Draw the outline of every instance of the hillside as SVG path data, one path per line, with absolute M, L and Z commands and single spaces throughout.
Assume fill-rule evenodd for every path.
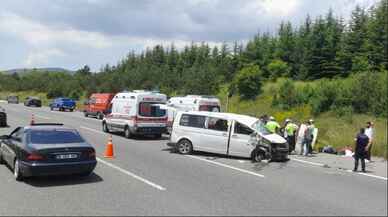
M 48 67 L 46 68 L 20 68 L 7 70 L 2 72 L 2 73 L 7 74 L 15 74 L 13 73 L 21 74 L 25 74 L 33 71 L 44 72 L 67 72 L 71 74 L 72 74 L 75 72 L 67 69 L 56 67 Z

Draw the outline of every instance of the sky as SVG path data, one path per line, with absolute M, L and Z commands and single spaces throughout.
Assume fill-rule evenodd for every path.
M 282 21 L 290 21 L 295 25 L 300 25 L 308 14 L 313 17 L 326 14 L 331 7 L 336 16 L 348 19 L 352 10 L 358 5 L 368 7 L 379 0 L 26 0 L 1 0 L 0 15 L 0 70 L 6 70 L 16 68 L 60 67 L 72 70 L 76 70 L 87 64 L 93 71 L 97 71 L 105 64 L 115 65 L 131 51 L 138 53 L 157 44 L 168 46 L 172 43 L 179 49 L 193 42 L 206 42 L 211 46 L 216 46 L 222 43 L 245 42 L 252 38 L 257 32 L 275 32 Z

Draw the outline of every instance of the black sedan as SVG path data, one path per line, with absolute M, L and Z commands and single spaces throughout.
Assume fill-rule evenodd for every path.
M 6 127 L 7 125 L 7 115 L 5 111 L 1 106 L 0 109 L 0 127 Z
M 24 100 L 24 105 L 27 106 L 31 107 L 32 106 L 37 107 L 41 107 L 42 105 L 42 103 L 40 99 L 36 97 L 27 97 L 25 101 Z
M 95 149 L 81 137 L 77 130 L 63 126 L 62 124 L 34 124 L 30 126 L 16 128 L 10 135 L 4 135 L 0 137 L 0 163 L 6 163 L 13 171 L 16 180 L 21 180 L 25 177 L 38 176 L 63 175 L 76 174 L 87 176 L 92 173 L 97 164 L 95 152 Z

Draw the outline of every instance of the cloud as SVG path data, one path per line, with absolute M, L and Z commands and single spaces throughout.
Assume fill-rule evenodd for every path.
M 4 61 L 0 61 L 0 69 L 15 68 L 22 64 L 43 64 L 74 69 L 88 63 L 94 71 L 106 63 L 115 64 L 131 50 L 141 53 L 145 48 L 160 44 L 167 46 L 172 42 L 176 47 L 181 48 L 193 42 L 207 42 L 213 47 L 222 43 L 245 42 L 251 38 L 258 32 L 276 32 L 281 21 L 290 21 L 296 26 L 302 23 L 308 13 L 313 17 L 326 14 L 330 7 L 334 9 L 335 15 L 348 18 L 351 11 L 357 3 L 367 8 L 379 0 L 207 0 L 114 0 L 97 0 L 75 1 L 51 0 L 28 1 L 18 0 L 3 0 L 0 9 L 0 39 L 0 58 Z
M 49 50 L 41 50 L 30 53 L 27 57 L 24 64 L 27 67 L 33 67 L 45 65 L 49 63 L 51 58 L 58 57 L 64 57 L 66 56 L 64 52 L 58 49 L 51 49 Z

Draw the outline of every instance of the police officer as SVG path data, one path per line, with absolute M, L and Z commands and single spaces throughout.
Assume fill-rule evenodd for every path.
M 274 117 L 272 116 L 271 116 L 265 126 L 266 126 L 267 130 L 272 133 L 277 133 L 279 131 L 280 127 L 280 125 L 276 122 Z
M 289 145 L 289 153 L 291 154 L 292 150 L 293 152 L 295 148 L 295 141 L 296 143 L 295 137 L 296 131 L 297 133 L 298 126 L 291 121 L 291 119 L 286 119 L 285 124 L 285 133 L 287 141 Z
M 355 155 L 354 154 L 355 162 L 353 171 L 356 172 L 358 169 L 358 163 L 360 159 L 361 161 L 362 172 L 366 172 L 365 169 L 365 159 L 367 156 L 367 155 L 369 140 L 368 136 L 365 133 L 365 129 L 361 127 L 360 131 L 355 140 L 356 140 Z

